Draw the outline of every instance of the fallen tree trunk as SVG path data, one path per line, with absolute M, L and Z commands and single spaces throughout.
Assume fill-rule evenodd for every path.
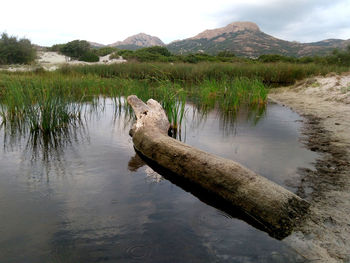
M 151 99 L 144 103 L 134 95 L 130 95 L 127 100 L 134 110 L 137 120 L 130 131 L 130 135 L 132 136 L 135 149 L 143 155 L 161 166 L 182 177 L 219 196 L 230 203 L 234 206 L 239 208 L 270 230 L 289 234 L 300 218 L 307 212 L 309 205 L 306 201 L 291 192 L 231 160 L 225 159 L 205 152 L 185 144 L 168 136 L 169 123 L 166 115 L 160 104 L 156 101 Z

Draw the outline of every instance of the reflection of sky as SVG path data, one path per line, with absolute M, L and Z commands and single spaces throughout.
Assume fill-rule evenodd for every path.
M 258 122 L 255 126 L 250 122 L 246 122 L 244 116 L 239 116 L 236 123 L 232 134 L 223 133 L 218 122 L 218 118 L 217 113 L 213 112 L 208 115 L 205 125 L 200 125 L 200 129 L 196 130 L 186 128 L 186 143 L 197 147 L 201 149 L 238 162 L 258 173 L 280 184 L 285 185 L 284 182 L 288 178 L 296 176 L 297 167 L 310 167 L 317 155 L 305 149 L 299 141 L 299 134 L 301 117 L 289 109 L 272 103 L 267 109 L 263 119 Z M 186 127 L 192 125 L 187 122 Z
M 247 261 L 272 262 L 277 255 L 285 262 L 295 262 L 293 255 L 281 242 L 273 239 L 240 220 L 229 218 L 223 213 L 201 202 L 195 197 L 166 180 L 155 181 L 149 179 L 150 168 L 145 166 L 134 172 L 128 171 L 128 161 L 135 155 L 128 131 L 129 124 L 125 124 L 123 119 L 118 119 L 113 126 L 113 115 L 106 106 L 107 110 L 97 118 L 89 119 L 86 135 L 57 152 L 60 156 L 51 156 L 46 170 L 41 169 L 39 160 L 33 162 L 19 146 L 0 155 L 0 248 L 0 262 L 128 262 L 133 261 L 160 262 L 243 262 Z M 303 159 L 291 156 L 305 154 L 297 141 L 297 129 L 299 124 L 293 121 L 299 117 L 288 110 L 273 106 L 267 111 L 265 119 L 253 128 L 241 120 L 236 128 L 237 136 L 225 136 L 219 129 L 219 120 L 215 114 L 209 115 L 207 121 L 196 130 L 187 128 L 187 142 L 201 148 L 228 158 L 240 161 L 252 169 L 277 177 L 289 169 L 294 172 L 295 164 L 301 165 L 307 163 L 308 157 Z M 281 118 L 289 120 L 282 125 Z M 281 116 L 278 111 L 285 112 Z M 276 135 L 280 131 L 284 135 Z

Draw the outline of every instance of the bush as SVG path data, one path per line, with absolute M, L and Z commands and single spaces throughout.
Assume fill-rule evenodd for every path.
M 99 60 L 99 56 L 98 56 L 94 53 L 90 51 L 88 52 L 87 52 L 80 57 L 79 58 L 80 61 L 91 62 L 98 62 Z
M 23 38 L 19 40 L 15 37 L 10 37 L 5 33 L 3 33 L 0 40 L 0 64 L 28 64 L 34 61 L 36 57 L 36 50 L 28 39 Z
M 96 55 L 101 56 L 105 56 L 109 54 L 113 54 L 111 53 L 118 51 L 118 49 L 114 47 L 104 47 L 96 49 L 95 48 L 94 52 Z
M 276 62 L 290 62 L 292 63 L 297 62 L 297 59 L 293 57 L 285 56 L 277 54 L 266 54 L 259 56 L 258 60 L 265 63 Z
M 158 46 L 154 46 L 152 47 L 142 48 L 135 51 L 129 50 L 119 50 L 113 54 L 112 54 L 111 58 L 119 58 L 119 56 L 121 56 L 126 59 L 131 60 L 136 60 L 140 62 L 149 62 L 153 61 L 166 62 L 173 61 L 174 59 L 171 54 L 165 47 Z
M 119 50 L 113 53 L 110 57 L 112 59 L 118 59 L 120 55 L 121 56 L 126 59 L 132 57 L 132 56 L 134 53 L 134 51 L 130 50 L 122 49 L 120 50 Z
M 337 49 L 333 50 L 332 54 L 326 57 L 327 62 L 330 64 L 334 64 L 344 66 L 350 66 L 350 45 L 348 45 L 345 51 L 339 50 Z
M 224 51 L 220 51 L 217 55 L 217 57 L 222 58 L 230 58 L 235 57 L 235 54 L 233 52 L 226 50 Z
M 151 47 L 143 48 L 136 51 L 136 53 L 150 53 L 159 55 L 168 57 L 172 55 L 166 47 L 158 46 L 153 46 Z
M 67 56 L 68 56 L 74 59 L 78 59 L 78 60 L 91 50 L 90 44 L 87 41 L 83 40 L 74 40 L 65 44 L 60 48 L 60 52 Z

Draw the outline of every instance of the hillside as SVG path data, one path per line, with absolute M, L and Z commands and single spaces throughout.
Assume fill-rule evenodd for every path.
M 234 22 L 224 27 L 210 30 L 206 30 L 194 37 L 170 43 L 167 47 L 171 52 L 178 54 L 194 53 L 203 52 L 211 54 L 215 54 L 221 51 L 226 50 L 230 51 L 239 56 L 257 57 L 263 54 L 279 54 L 291 56 L 323 55 L 329 52 L 335 48 L 343 48 L 348 44 L 350 44 L 350 40 L 343 40 L 333 39 L 310 43 L 300 43 L 287 41 L 276 38 L 261 31 L 257 25 L 251 22 Z
M 139 33 L 139 34 L 134 35 L 127 38 L 125 40 L 116 42 L 109 45 L 108 46 L 121 48 L 122 49 L 129 49 L 134 50 L 140 48 L 155 46 L 164 46 L 165 44 L 157 37 L 149 35 L 143 33 Z
M 107 46 L 123 49 L 135 50 L 146 47 L 157 46 L 166 46 L 169 51 L 175 54 L 179 54 L 198 53 L 202 52 L 214 55 L 221 51 L 229 51 L 239 56 L 253 57 L 257 57 L 264 54 L 278 54 L 298 57 L 316 55 L 324 55 L 330 52 L 336 48 L 343 49 L 350 44 L 350 40 L 331 39 L 310 43 L 301 43 L 288 41 L 276 38 L 261 31 L 259 27 L 255 23 L 249 22 L 235 22 L 221 28 L 205 30 L 193 37 L 176 41 L 166 45 L 157 37 L 141 33 L 129 37 L 122 41 L 118 41 Z M 93 47 L 98 48 L 105 46 L 101 44 L 90 42 Z

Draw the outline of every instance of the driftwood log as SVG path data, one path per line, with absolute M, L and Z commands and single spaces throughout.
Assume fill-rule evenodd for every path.
M 218 196 L 233 205 L 233 207 L 237 207 L 271 231 L 283 232 L 287 235 L 308 210 L 309 204 L 304 200 L 291 192 L 233 161 L 216 156 L 200 150 L 185 144 L 168 136 L 168 132 L 170 125 L 167 117 L 163 109 L 159 103 L 152 99 L 148 100 L 146 104 L 134 95 L 132 95 L 127 98 L 128 103 L 132 106 L 137 119 L 130 131 L 130 135 L 132 136 L 135 149 L 149 159 L 161 166 Z

